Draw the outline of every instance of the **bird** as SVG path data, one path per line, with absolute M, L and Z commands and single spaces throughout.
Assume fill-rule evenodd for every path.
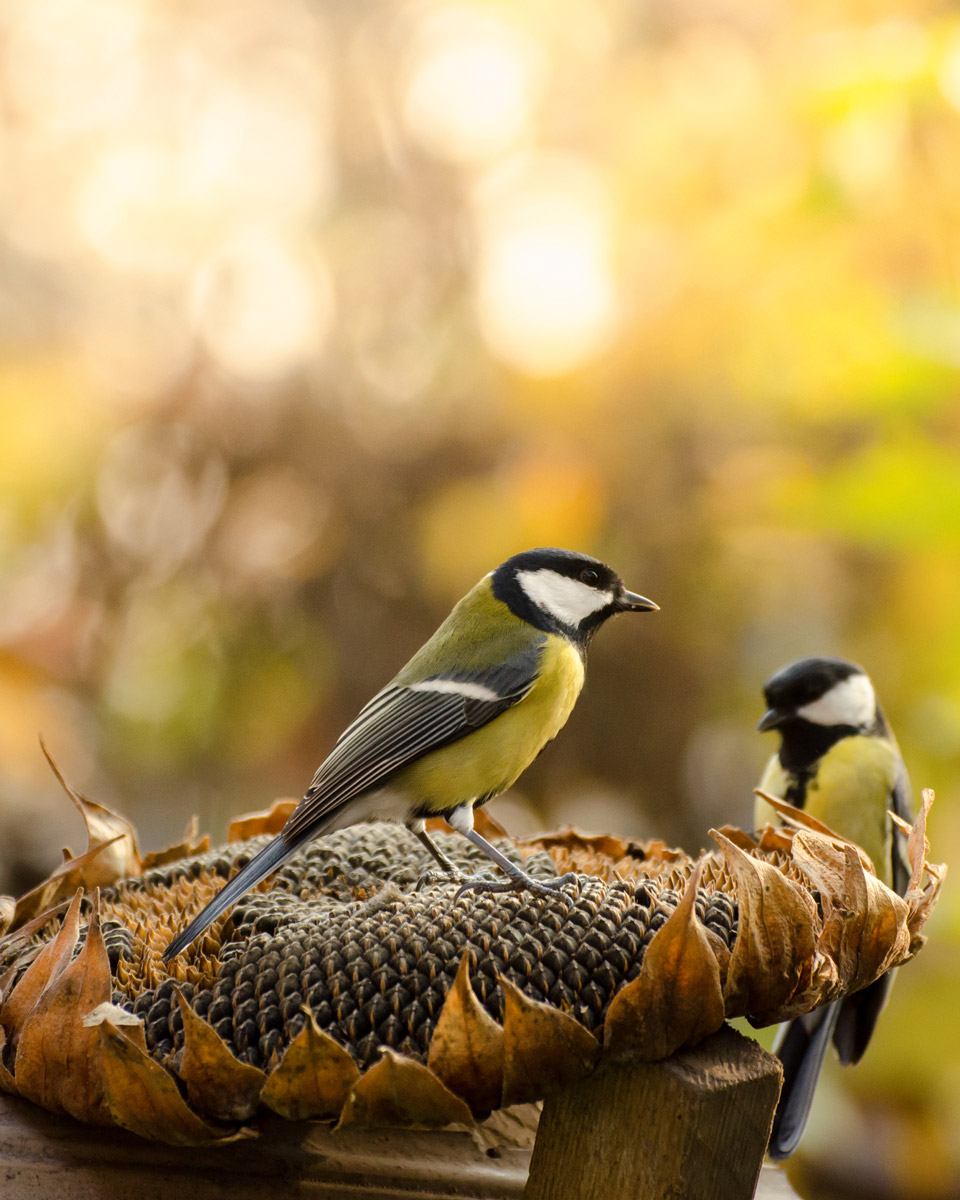
M 780 738 L 779 749 L 768 762 L 758 789 L 805 810 L 839 835 L 859 845 L 871 858 L 880 879 L 902 895 L 908 886 L 909 872 L 903 839 L 888 816 L 889 809 L 908 822 L 912 819 L 910 782 L 897 742 L 878 704 L 874 687 L 863 667 L 840 658 L 807 657 L 788 664 L 769 678 L 763 688 L 767 709 L 757 727 L 760 732 L 776 730 Z M 893 972 L 888 972 L 859 992 L 821 1006 L 781 1027 L 772 1050 L 782 1063 L 784 1081 L 773 1124 L 768 1153 L 773 1160 L 786 1159 L 797 1147 L 807 1122 L 818 1077 L 831 1040 L 844 1066 L 858 1062 L 866 1049 L 892 984 Z M 758 795 L 755 810 L 755 828 L 782 823 L 776 811 Z
M 250 861 L 170 943 L 162 955 L 167 963 L 194 941 L 216 918 L 309 841 L 362 821 L 387 820 L 402 823 L 418 838 L 445 874 L 462 882 L 458 892 L 524 891 L 548 895 L 577 877 L 569 874 L 547 883 L 536 880 L 503 855 L 474 829 L 474 809 L 509 788 L 565 724 L 584 684 L 586 652 L 597 629 L 614 614 L 659 610 L 653 601 L 627 590 L 617 572 L 592 556 L 556 548 L 539 548 L 515 554 L 486 575 L 459 601 L 434 634 L 386 686 L 374 696 L 336 742 L 280 833 Z M 486 855 L 507 875 L 504 882 L 464 877 L 426 833 L 425 819 L 440 816 Z

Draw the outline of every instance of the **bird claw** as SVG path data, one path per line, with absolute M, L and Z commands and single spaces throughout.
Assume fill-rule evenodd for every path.
M 480 894 L 502 894 L 512 892 L 521 893 L 528 891 L 540 897 L 555 898 L 563 887 L 571 883 L 577 883 L 579 888 L 579 876 L 574 873 L 568 873 L 550 881 L 542 881 L 526 875 L 508 878 L 502 881 L 489 880 L 481 876 L 467 878 L 461 885 L 454 897 L 455 904 L 468 890 Z M 573 900 L 568 895 L 567 900 Z
M 419 876 L 413 889 L 418 892 L 425 888 L 439 884 L 465 881 L 464 876 L 458 868 L 448 872 L 438 868 L 432 868 Z

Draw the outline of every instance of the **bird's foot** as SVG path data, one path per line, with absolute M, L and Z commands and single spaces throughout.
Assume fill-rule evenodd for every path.
M 575 883 L 579 886 L 579 876 L 575 873 L 568 873 L 554 879 L 545 881 L 536 879 L 524 873 L 496 881 L 481 876 L 469 877 L 463 881 L 454 898 L 454 903 L 467 892 L 473 892 L 477 894 L 502 894 L 511 892 L 522 893 L 528 891 L 543 898 L 555 898 L 567 884 Z M 566 895 L 567 900 L 572 901 L 572 897 Z
M 437 884 L 452 883 L 462 883 L 466 881 L 464 874 L 457 867 L 453 867 L 449 870 L 438 868 L 431 868 L 419 876 L 415 884 L 414 890 L 418 892 L 425 888 L 431 887 Z

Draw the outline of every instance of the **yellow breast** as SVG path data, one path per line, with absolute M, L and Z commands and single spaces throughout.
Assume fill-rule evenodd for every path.
M 413 763 L 395 776 L 392 784 L 431 811 L 448 811 L 460 804 L 496 795 L 510 787 L 567 721 L 584 683 L 584 664 L 577 650 L 564 638 L 547 635 L 541 652 L 539 678 L 525 698 L 483 727 Z
M 884 882 L 891 883 L 892 827 L 887 814 L 901 767 L 899 753 L 895 744 L 886 738 L 855 736 L 838 741 L 820 760 L 807 787 L 804 809 L 837 833 L 861 846 L 872 860 L 879 876 Z M 775 755 L 768 764 L 760 784 L 761 789 L 779 797 L 785 794 L 791 780 Z M 780 818 L 771 807 L 758 798 L 755 813 L 755 827 L 780 823 Z

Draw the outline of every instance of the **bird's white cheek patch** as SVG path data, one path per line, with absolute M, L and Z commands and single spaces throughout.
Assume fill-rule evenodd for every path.
M 564 625 L 575 628 L 590 615 L 608 606 L 613 601 L 613 593 L 608 590 L 599 590 L 584 583 L 546 568 L 533 571 L 521 571 L 517 573 L 517 581 L 531 601 Z
M 841 681 L 817 700 L 797 710 L 798 716 L 812 723 L 827 726 L 847 725 L 858 728 L 871 725 L 876 717 L 876 700 L 874 690 L 868 676 L 858 674 Z

